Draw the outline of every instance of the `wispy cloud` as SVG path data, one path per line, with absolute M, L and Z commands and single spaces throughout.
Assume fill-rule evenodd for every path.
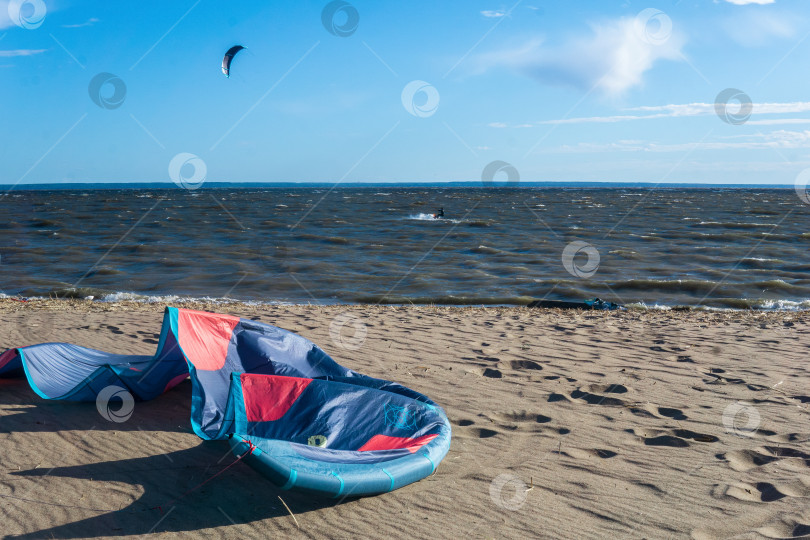
M 654 112 L 662 111 L 668 113 L 672 116 L 694 116 L 714 113 L 714 104 L 702 103 L 693 103 L 689 104 L 670 104 L 658 106 L 643 106 L 625 109 L 629 111 Z M 778 114 L 804 112 L 810 111 L 810 102 L 786 102 L 782 103 L 776 102 L 753 103 L 753 114 Z
M 538 125 L 561 124 L 608 123 L 666 118 L 703 116 L 715 114 L 715 104 L 705 103 L 691 103 L 687 104 L 671 104 L 656 106 L 644 106 L 625 109 L 625 111 L 646 114 L 630 114 L 590 117 L 583 117 L 549 120 L 537 122 Z M 788 102 L 784 103 L 753 103 L 752 115 L 779 114 L 810 112 L 810 102 Z M 749 120 L 747 124 L 784 124 L 810 122 L 810 120 L 792 118 L 785 119 Z M 493 126 L 499 122 L 490 123 L 490 127 L 510 127 L 506 125 Z
M 708 141 L 668 144 L 663 144 L 633 140 L 620 140 L 615 142 L 602 144 L 586 143 L 580 143 L 576 145 L 566 145 L 545 150 L 550 153 L 580 153 L 623 152 L 683 152 L 705 150 L 782 150 L 806 148 L 810 148 L 810 130 L 800 131 L 777 130 L 769 133 L 761 133 L 745 136 L 746 140 L 734 141 Z
M 810 124 L 810 118 L 803 119 L 801 118 L 785 118 L 781 119 L 772 119 L 754 120 L 750 120 L 745 123 L 748 125 L 778 125 L 801 124 Z
M 496 68 L 504 67 L 532 77 L 544 83 L 573 86 L 586 91 L 597 89 L 606 94 L 616 95 L 641 84 L 645 73 L 659 60 L 683 60 L 681 49 L 685 40 L 677 31 L 653 43 L 639 31 L 638 22 L 631 18 L 625 17 L 590 26 L 590 35 L 585 37 L 574 37 L 557 46 L 548 45 L 538 38 L 532 38 L 519 47 L 481 54 L 474 60 L 479 74 Z
M 92 26 L 96 23 L 100 22 L 99 18 L 91 17 L 86 21 L 82 23 L 61 25 L 62 28 L 69 28 L 71 29 L 76 28 L 80 28 Z
M 485 10 L 480 12 L 484 17 L 493 18 L 499 18 L 505 16 L 505 11 L 501 10 L 495 10 L 497 11 L 489 10 Z
M 0 58 L 4 58 L 26 56 L 30 56 L 43 53 L 47 51 L 47 49 L 17 49 L 15 50 L 0 50 Z
M 775 0 L 726 0 L 726 2 L 736 5 L 748 5 L 753 4 L 762 5 L 771 4 L 775 3 Z

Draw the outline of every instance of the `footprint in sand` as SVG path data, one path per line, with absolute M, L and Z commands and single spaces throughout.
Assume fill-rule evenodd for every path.
M 491 414 L 491 419 L 503 422 L 514 422 L 523 423 L 528 422 L 547 423 L 553 420 L 549 417 L 538 413 L 523 410 L 519 411 L 514 411 Z
M 514 410 L 505 412 L 498 412 L 487 415 L 483 414 L 479 415 L 502 431 L 527 431 L 533 433 L 541 433 L 545 430 L 539 425 L 548 424 L 553 419 L 540 413 L 524 410 Z
M 626 431 L 634 435 L 647 446 L 661 446 L 679 448 L 691 446 L 687 439 L 703 443 L 711 443 L 718 442 L 719 438 L 711 435 L 703 434 L 689 430 L 683 429 L 667 430 L 661 431 L 641 429 L 628 429 Z
M 810 496 L 810 479 L 805 477 L 792 481 L 774 484 L 769 482 L 759 482 L 755 484 L 741 483 L 729 485 L 721 485 L 712 493 L 716 498 L 725 497 L 732 497 L 739 500 L 754 502 L 772 502 L 780 500 L 786 497 L 805 497 Z
M 508 362 L 509 369 L 518 370 L 541 370 L 544 368 L 538 363 L 533 361 L 527 360 L 515 360 Z
M 664 407 L 660 407 L 649 403 L 642 406 L 634 406 L 628 407 L 631 413 L 637 416 L 649 418 L 656 418 L 663 419 L 668 418 L 676 420 L 683 420 L 689 418 L 680 409 Z
M 648 446 L 684 447 L 688 447 L 689 443 L 686 441 L 677 437 L 669 435 L 661 435 L 656 437 L 644 438 L 644 444 Z
M 761 467 L 770 463 L 784 459 L 792 459 L 798 464 L 810 470 L 810 453 L 805 452 L 790 448 L 770 446 L 763 446 L 754 450 L 740 450 L 730 451 L 726 453 L 716 454 L 718 459 L 727 461 L 732 469 L 739 471 L 747 471 L 757 467 Z
M 618 455 L 618 453 L 607 449 L 589 449 L 567 448 L 559 452 L 559 454 L 578 459 L 591 459 L 595 457 L 602 459 L 609 459 Z
M 458 435 L 464 438 L 477 438 L 481 439 L 493 437 L 499 434 L 497 431 L 485 428 L 470 428 L 463 431 Z
M 772 484 L 764 482 L 760 482 L 754 485 L 743 483 L 727 486 L 720 486 L 720 493 L 712 493 L 716 497 L 720 496 L 731 497 L 742 501 L 759 502 L 771 502 L 782 499 L 786 496 L 782 493 Z
M 492 368 L 471 368 L 466 371 L 483 377 L 499 379 L 503 377 L 503 374 L 500 370 Z
M 451 423 L 460 428 L 454 431 L 453 435 L 461 438 L 470 439 L 481 439 L 493 437 L 499 434 L 501 432 L 486 428 L 475 427 L 475 421 L 468 419 L 460 419 L 456 420 L 451 420 Z
M 810 524 L 804 524 L 787 517 L 783 517 L 775 522 L 770 523 L 756 530 L 757 532 L 768 538 L 780 539 L 793 538 L 810 538 Z
M 624 406 L 625 402 L 616 398 L 594 394 L 580 389 L 570 392 L 570 397 L 572 400 L 579 401 L 594 405 L 613 406 Z
M 725 373 L 725 371 L 721 369 L 711 369 L 709 373 L 706 373 L 706 375 L 713 378 L 707 379 L 703 379 L 703 382 L 708 385 L 727 384 L 747 384 L 747 382 L 740 378 L 725 377 L 717 373 Z
M 628 391 L 627 387 L 619 384 L 592 384 L 581 387 L 581 390 L 591 393 L 611 393 L 620 394 L 627 393 Z
M 709 443 L 718 442 L 719 438 L 713 435 L 703 434 L 689 430 L 683 429 L 676 429 L 672 432 L 678 437 L 686 439 L 690 439 L 698 442 Z

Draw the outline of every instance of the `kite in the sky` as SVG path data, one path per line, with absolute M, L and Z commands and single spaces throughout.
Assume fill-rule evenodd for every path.
M 237 45 L 232 47 L 226 52 L 224 57 L 222 61 L 222 71 L 225 76 L 229 78 L 230 76 L 230 67 L 234 57 L 237 53 L 246 48 L 241 45 Z

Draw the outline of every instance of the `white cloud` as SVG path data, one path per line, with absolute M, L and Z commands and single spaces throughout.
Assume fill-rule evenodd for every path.
M 493 11 L 491 10 L 485 10 L 480 12 L 484 17 L 493 18 L 499 18 L 505 16 L 506 13 L 502 10 Z
M 608 123 L 665 118 L 702 116 L 716 114 L 714 104 L 704 103 L 690 103 L 688 104 L 671 104 L 656 106 L 644 106 L 625 109 L 626 111 L 644 113 L 649 114 L 630 114 L 594 117 L 583 117 L 541 121 L 536 124 L 570 124 L 593 123 Z M 784 103 L 753 103 L 752 115 L 797 113 L 810 112 L 810 102 L 788 102 Z M 747 124 L 784 124 L 810 122 L 810 120 L 792 119 L 749 120 Z
M 606 94 L 617 95 L 643 83 L 643 75 L 659 60 L 679 60 L 683 58 L 681 51 L 684 40 L 678 32 L 652 39 L 639 30 L 638 20 L 624 17 L 599 24 L 592 24 L 590 36 L 571 38 L 560 46 L 548 46 L 537 38 L 530 40 L 519 47 L 482 54 L 477 57 L 476 64 L 479 72 L 485 72 L 497 67 L 506 67 L 535 78 L 544 83 L 568 85 L 589 91 L 595 88 Z
M 775 3 L 775 0 L 726 0 L 726 2 L 736 5 L 746 5 L 753 4 L 762 5 L 771 4 Z
M 702 103 L 693 103 L 689 104 L 671 104 L 660 106 L 644 106 L 626 109 L 632 111 L 653 112 L 662 111 L 670 113 L 669 116 L 694 116 L 714 113 L 714 104 Z M 810 111 L 810 102 L 798 102 L 768 103 L 753 103 L 753 114 L 776 114 L 805 112 Z
M 19 49 L 15 50 L 0 50 L 0 58 L 16 57 L 25 56 L 30 56 L 46 52 L 47 49 Z
M 750 120 L 745 123 L 748 125 L 776 125 L 799 124 L 810 124 L 810 118 L 805 119 L 795 118 L 785 118 L 781 119 Z
M 61 25 L 62 28 L 78 28 L 87 27 L 91 26 L 100 21 L 100 19 L 92 17 L 86 21 L 82 23 L 65 25 Z
M 810 148 L 810 130 L 798 131 L 777 130 L 769 133 L 749 135 L 746 140 L 735 142 L 710 142 L 704 141 L 688 143 L 662 144 L 650 142 L 622 140 L 606 144 L 580 143 L 576 145 L 568 145 L 546 150 L 551 153 L 592 153 L 621 151 L 622 152 L 677 152 L 682 153 L 703 150 L 774 150 Z

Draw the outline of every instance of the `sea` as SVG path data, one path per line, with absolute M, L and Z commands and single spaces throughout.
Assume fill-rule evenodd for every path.
M 793 189 L 664 187 L 400 186 L 377 184 L 365 186 L 214 187 L 191 190 L 152 187 L 136 189 L 15 189 L 0 196 L 0 295 L 19 298 L 91 298 L 95 301 L 181 302 L 196 299 L 269 303 L 336 304 L 527 305 L 536 300 L 583 300 L 595 298 L 643 309 L 673 309 L 797 310 L 810 308 L 810 210 Z M 433 217 L 443 207 L 444 219 Z

